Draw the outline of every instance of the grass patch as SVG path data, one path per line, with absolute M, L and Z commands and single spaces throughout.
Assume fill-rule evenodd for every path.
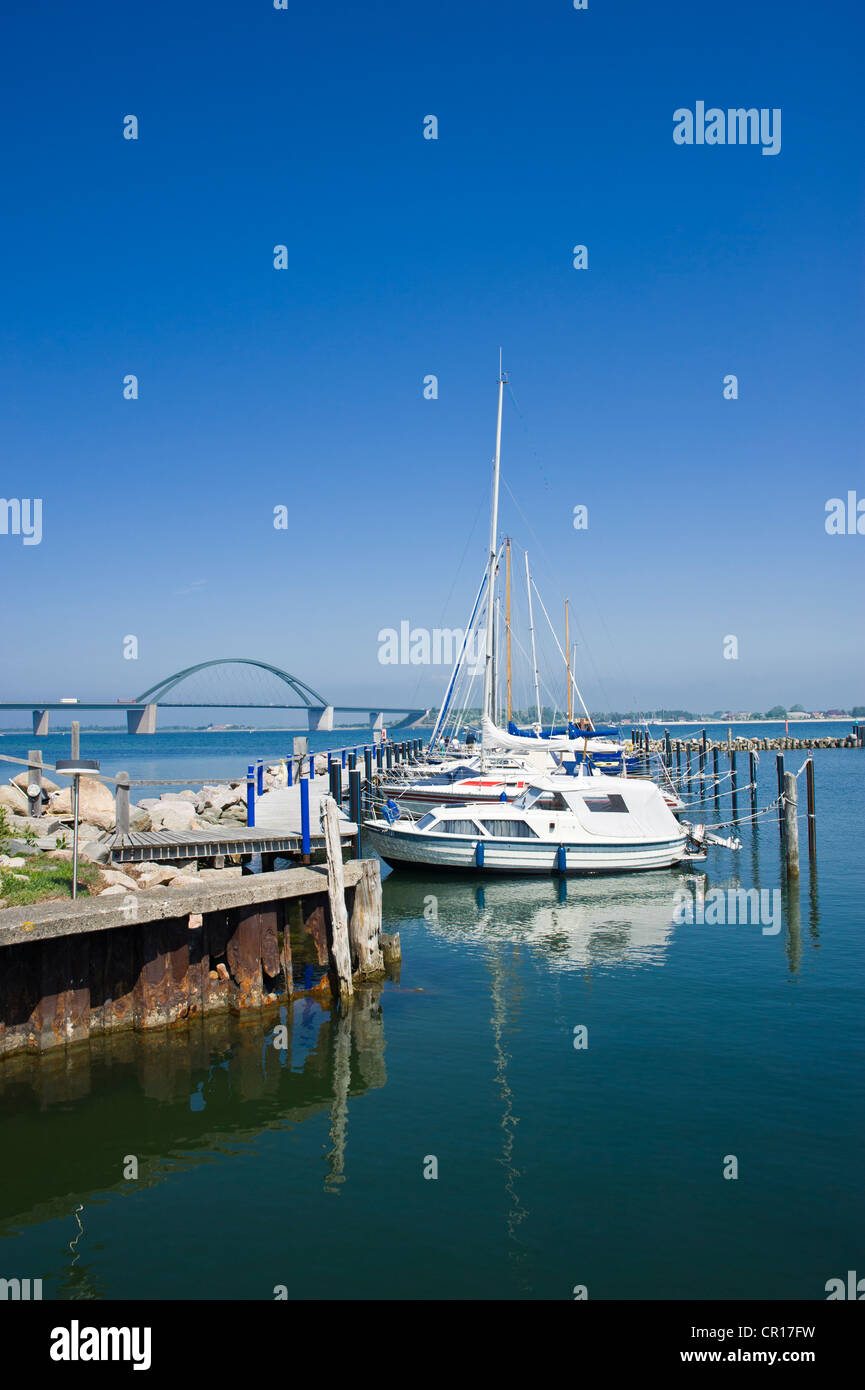
M 17 870 L 0 869 L 0 898 L 10 907 L 52 900 L 72 899 L 72 863 L 64 860 L 53 860 L 50 855 L 29 856 L 24 866 Z M 95 896 L 103 885 L 101 875 L 97 866 L 87 861 L 78 861 L 78 896 Z M 26 875 L 26 880 L 13 877 L 13 873 Z

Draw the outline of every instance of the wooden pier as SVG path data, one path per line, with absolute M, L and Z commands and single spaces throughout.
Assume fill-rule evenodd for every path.
M 19 1053 L 41 1053 L 81 1043 L 98 1034 L 166 1028 L 212 1012 L 228 1010 L 237 1013 L 279 1005 L 298 993 L 318 991 L 350 1000 L 353 980 L 378 978 L 399 959 L 399 940 L 381 937 L 381 888 L 378 860 L 341 862 L 337 865 L 249 875 L 218 884 L 154 888 L 112 897 L 48 903 L 0 910 L 0 1059 Z M 332 907 L 336 883 L 341 884 L 344 918 L 335 921 Z

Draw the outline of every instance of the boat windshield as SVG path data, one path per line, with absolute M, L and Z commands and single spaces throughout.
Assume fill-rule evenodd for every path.
M 416 829 L 426 829 L 435 819 L 435 814 L 432 812 L 428 812 L 419 819 L 416 823 Z
M 528 809 L 535 803 L 542 794 L 540 790 L 532 787 L 528 787 L 514 800 L 513 805 L 517 808 L 523 810 Z

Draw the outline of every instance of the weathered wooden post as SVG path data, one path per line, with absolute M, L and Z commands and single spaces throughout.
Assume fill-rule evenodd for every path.
M 115 826 L 117 834 L 124 836 L 129 835 L 130 815 L 130 779 L 127 771 L 119 771 L 116 776 L 116 795 Z
M 70 759 L 74 762 L 78 762 L 80 757 L 80 722 L 74 720 L 71 722 L 70 741 Z
M 737 779 L 736 751 L 731 749 L 729 754 L 732 800 L 732 806 L 734 817 L 737 813 L 737 790 L 738 792 Z
M 248 765 L 247 776 L 247 828 L 254 828 L 255 824 L 255 770 L 254 765 Z
M 28 776 L 26 792 L 28 803 L 28 812 L 31 817 L 39 817 L 42 813 L 42 752 L 38 750 L 28 750 Z
M 342 1000 L 351 999 L 353 992 L 348 915 L 346 907 L 343 863 L 338 808 L 332 797 L 328 796 L 322 799 L 321 816 L 326 848 L 328 894 L 330 910 L 330 925 L 329 942 L 331 966 L 337 981 L 339 994 Z
M 379 865 L 377 860 L 364 860 L 362 867 L 362 876 L 356 887 L 352 912 L 349 925 L 349 935 L 353 968 L 364 978 L 384 972 L 384 961 L 381 944 L 382 894 Z
M 756 754 L 753 750 L 749 750 L 749 771 L 750 793 L 752 812 L 756 811 L 757 785 L 757 761 Z
M 813 758 L 809 758 L 806 764 L 807 819 L 809 855 L 813 858 L 816 852 L 816 817 L 814 769 Z
M 785 772 L 784 777 L 783 792 L 784 796 L 783 805 L 785 825 L 785 858 L 787 871 L 790 876 L 799 876 L 798 813 L 798 798 L 796 776 L 790 772 Z

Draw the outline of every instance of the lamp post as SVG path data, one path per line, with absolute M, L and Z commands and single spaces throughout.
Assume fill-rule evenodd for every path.
M 77 879 L 79 832 L 80 776 L 98 774 L 100 767 L 99 761 L 76 758 L 70 759 L 57 759 L 55 765 L 56 771 L 72 777 L 73 847 L 73 870 L 72 893 L 73 900 L 77 898 Z

